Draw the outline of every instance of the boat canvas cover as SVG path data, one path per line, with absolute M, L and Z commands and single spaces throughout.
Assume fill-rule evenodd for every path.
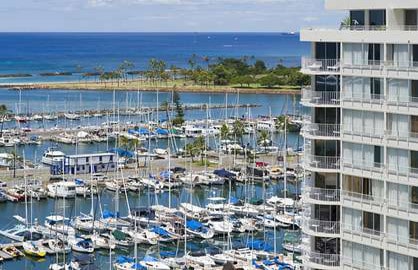
M 144 266 L 139 263 L 134 263 L 131 268 L 132 269 L 143 270 L 147 270 L 148 268 Z
M 157 134 L 160 135 L 168 135 L 169 134 L 168 130 L 160 128 L 157 128 L 156 131 Z
M 146 255 L 143 260 L 145 262 L 156 262 L 159 261 L 155 258 L 151 256 L 147 255 Z
M 104 219 L 113 218 L 116 216 L 111 212 L 107 210 L 104 210 L 102 216 Z
M 116 260 L 116 263 L 120 264 L 127 263 L 133 263 L 134 261 L 134 259 L 126 256 L 120 255 L 119 255 Z
M 75 179 L 75 184 L 81 186 L 85 184 L 83 180 L 81 179 Z
M 169 236 L 169 233 L 167 231 L 160 227 L 155 227 L 152 229 L 152 233 L 153 232 L 161 236 Z
M 169 179 L 171 176 L 171 172 L 169 171 L 164 171 L 160 173 L 160 177 L 161 177 L 165 179 Z
M 83 240 L 77 243 L 77 245 L 81 247 L 86 249 L 87 248 L 93 247 L 92 246 L 92 241 L 90 239 L 86 239 L 84 240 Z
M 189 220 L 188 222 L 187 220 L 186 226 L 190 229 L 196 231 L 204 229 L 204 228 L 203 224 L 195 220 Z
M 214 174 L 220 177 L 228 178 L 228 179 L 236 177 L 234 176 L 236 175 L 224 169 L 220 169 L 218 170 L 214 170 Z
M 234 205 L 239 203 L 239 199 L 238 199 L 235 197 L 230 197 L 229 202 L 229 203 Z
M 134 153 L 130 151 L 125 150 L 120 148 L 113 148 L 108 151 L 111 153 L 116 153 L 119 157 L 123 157 L 132 158 L 134 155 Z
M 248 241 L 247 243 L 247 247 L 251 249 L 262 251 L 272 251 L 273 249 L 272 247 L 262 240 L 255 240 L 251 241 Z
M 112 234 L 115 238 L 116 240 L 121 241 L 125 240 L 126 238 L 125 232 L 124 234 L 123 232 L 119 230 L 116 230 L 112 232 Z

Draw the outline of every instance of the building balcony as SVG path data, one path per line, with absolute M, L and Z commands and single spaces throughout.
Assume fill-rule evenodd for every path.
M 342 264 L 342 269 L 347 269 L 366 270 L 371 270 L 369 269 L 378 270 L 391 270 L 381 265 L 379 265 L 373 264 L 368 261 L 355 260 L 354 258 L 344 257 L 342 257 L 341 266 Z
M 334 91 L 314 91 L 313 92 L 312 87 L 303 87 L 302 90 L 301 104 L 307 107 L 338 107 L 340 103 L 340 92 Z
M 312 187 L 305 186 L 303 189 L 302 198 L 304 203 L 314 204 L 333 205 L 338 205 L 340 202 L 340 189 L 328 189 Z
M 392 216 L 395 216 L 404 219 L 409 219 L 418 220 L 418 203 L 413 203 L 406 200 L 409 200 L 409 198 L 401 198 L 401 200 L 389 200 L 391 199 L 386 200 L 386 205 L 387 207 L 386 212 Z
M 309 151 L 305 151 L 304 160 L 304 165 L 306 169 L 310 171 L 325 172 L 338 172 L 340 168 L 340 157 L 338 156 L 322 156 L 306 154 L 310 152 Z
M 418 243 L 418 239 L 412 238 L 408 236 L 403 236 L 399 234 L 389 233 L 388 233 L 386 237 L 386 247 L 388 250 L 402 254 L 413 257 L 418 257 L 418 248 L 417 250 Z
M 341 268 L 340 267 L 340 255 L 338 254 L 328 254 L 305 250 L 302 259 L 303 257 L 303 265 L 310 268 L 317 269 L 332 270 Z
M 385 199 L 370 195 L 363 194 L 359 193 L 342 190 L 341 193 L 341 205 L 346 207 L 360 210 L 364 210 L 370 212 L 379 213 L 383 213 L 385 208 Z
M 301 72 L 307 74 L 313 75 L 328 74 L 339 74 L 340 68 L 340 60 L 338 59 L 318 59 L 307 57 L 302 57 Z
M 411 150 L 418 149 L 418 133 L 416 132 L 401 132 L 394 130 L 388 130 L 390 131 L 386 131 L 386 136 L 389 148 L 390 147 L 401 148 Z
M 385 166 L 383 163 L 379 163 L 368 160 L 359 160 L 347 159 L 343 159 L 342 161 L 341 168 L 343 173 L 360 177 L 370 178 L 374 178 L 379 179 L 383 177 L 385 173 Z
M 340 233 L 340 222 L 338 221 L 332 221 L 320 220 L 312 219 L 308 217 L 303 218 L 302 227 L 302 231 L 307 234 L 309 235 L 321 237 L 330 237 L 330 238 L 338 236 Z
M 368 228 L 360 226 L 354 226 L 349 224 L 345 224 L 341 223 L 341 237 L 345 240 L 357 243 L 360 243 L 378 248 L 382 248 L 384 244 L 385 240 L 385 233 L 382 231 L 375 230 Z
M 418 168 L 409 167 L 405 166 L 400 166 L 396 164 L 389 164 L 388 163 L 387 168 L 388 181 L 408 185 L 418 186 Z
M 340 104 L 342 108 L 357 109 L 361 110 L 380 111 L 384 111 L 385 109 L 385 99 L 384 95 L 378 95 L 376 94 L 364 96 L 356 95 L 349 95 L 349 93 L 344 93 L 341 97 L 341 99 Z
M 340 125 L 338 124 L 331 124 L 311 123 L 304 123 L 302 130 L 302 135 L 307 138 L 310 139 L 322 139 L 327 140 L 338 139 L 340 136 Z
M 377 129 L 360 126 L 354 126 L 353 124 L 353 127 L 349 126 L 343 126 L 341 132 L 341 138 L 342 140 L 356 143 L 360 142 L 365 143 L 377 145 L 382 144 L 385 137 L 385 132 L 383 128 L 381 129 Z

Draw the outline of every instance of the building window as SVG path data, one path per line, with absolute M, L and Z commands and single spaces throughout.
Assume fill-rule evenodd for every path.
M 414 173 L 418 173 L 418 151 L 410 151 L 410 156 L 411 160 L 410 161 L 411 171 Z
M 415 26 L 415 28 L 418 24 L 417 21 L 418 17 L 417 10 L 405 10 L 405 25 L 408 26 Z M 414 28 L 411 27 L 411 29 L 415 29 Z
M 351 25 L 356 26 L 356 25 L 360 26 L 364 26 L 365 24 L 365 14 L 364 10 L 353 10 L 351 11 L 350 12 L 350 17 Z
M 372 65 L 378 65 L 380 64 L 381 56 L 381 45 L 379 44 L 369 44 L 368 52 L 368 56 L 369 64 Z
M 370 78 L 370 90 L 371 98 L 374 99 L 381 99 L 382 95 L 381 94 L 381 89 L 382 83 L 381 79 L 377 78 Z
M 374 146 L 374 166 L 377 167 L 381 167 L 382 165 L 382 147 L 380 146 Z
M 315 44 L 315 55 L 316 59 L 339 59 L 340 51 L 340 44 L 338 43 L 318 42 L 316 43 Z
M 386 11 L 384 10 L 370 10 L 369 13 L 369 21 L 371 26 L 385 26 L 386 24 Z
M 99 158 L 99 162 L 102 162 L 103 157 L 101 155 Z
M 414 186 L 412 186 L 411 189 L 411 203 L 416 204 L 418 205 L 418 187 Z
M 89 163 L 89 159 L 90 161 L 89 157 L 86 157 L 86 163 Z
M 364 228 L 366 233 L 376 234 L 379 235 L 381 230 L 380 223 L 380 215 L 378 214 L 373 213 L 369 212 L 363 212 L 363 228 Z
M 413 240 L 417 241 L 418 239 L 418 223 L 413 221 L 410 221 L 410 238 Z

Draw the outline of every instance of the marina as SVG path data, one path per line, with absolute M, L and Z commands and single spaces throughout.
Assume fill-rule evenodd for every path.
M 160 106 L 163 95 L 170 102 L 170 95 L 155 93 L 152 101 L 145 105 L 137 100 L 150 93 L 136 93 L 136 101 L 126 93 L 111 93 L 111 99 L 101 105 L 112 109 L 94 111 L 91 106 L 98 103 L 81 97 L 76 108 L 69 112 L 33 109 L 25 99 L 33 100 L 26 95 L 38 95 L 40 90 L 14 92 L 16 103 L 4 119 L 0 152 L 4 152 L 0 179 L 3 185 L 0 191 L 0 211 L 13 214 L 5 218 L 0 233 L 2 241 L 0 256 L 5 267 L 21 267 L 28 269 L 130 269 L 137 266 L 146 269 L 180 269 L 187 266 L 196 269 L 222 269 L 226 263 L 245 269 L 301 269 L 301 210 L 300 197 L 304 173 L 300 167 L 302 146 L 299 134 L 303 117 L 299 116 L 298 103 L 294 96 L 274 96 L 288 108 L 273 114 L 272 108 L 254 102 L 241 105 L 249 97 L 245 95 L 222 95 L 223 100 L 210 97 L 206 103 L 192 104 L 182 99 L 185 116 L 184 122 L 178 126 L 171 123 L 179 112 L 173 102 L 168 106 Z M 126 100 L 117 102 L 123 96 Z

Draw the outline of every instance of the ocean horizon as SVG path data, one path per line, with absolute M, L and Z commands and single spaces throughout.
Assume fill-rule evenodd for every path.
M 237 33 L 229 32 L 40 32 L 36 33 L 22 32 L 1 32 L 0 37 L 0 74 L 31 74 L 33 77 L 21 78 L 1 78 L 0 83 L 80 80 L 80 75 L 47 77 L 39 76 L 40 73 L 55 72 L 73 72 L 81 67 L 81 72 L 92 72 L 96 66 L 102 66 L 107 70 L 116 69 L 119 63 L 125 60 L 129 60 L 135 64 L 135 69 L 146 69 L 149 59 L 154 58 L 166 61 L 168 66 L 175 65 L 179 67 L 186 67 L 188 59 L 195 54 L 200 65 L 204 66 L 203 57 L 209 57 L 210 61 L 215 61 L 220 57 L 232 57 L 236 58 L 247 57 L 249 61 L 262 60 L 270 67 L 280 64 L 288 66 L 299 66 L 301 56 L 308 54 L 310 49 L 309 44 L 300 42 L 298 33 L 242 32 Z

